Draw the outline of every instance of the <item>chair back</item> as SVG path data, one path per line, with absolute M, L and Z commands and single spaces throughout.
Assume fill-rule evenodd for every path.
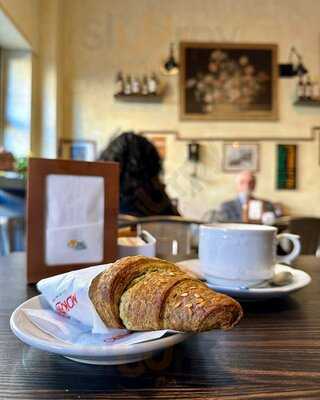
M 179 255 L 179 257 L 190 255 L 198 245 L 198 228 L 202 221 L 175 216 L 166 216 L 136 217 L 131 217 L 125 220 L 124 216 L 120 216 L 118 221 L 120 227 L 137 225 L 139 229 L 148 231 L 156 240 L 156 252 L 158 257 L 162 257 L 164 258 Z
M 22 216 L 18 217 L 6 217 L 0 216 L 0 255 L 4 256 L 9 254 L 14 251 L 25 251 L 25 218 Z
M 308 217 L 302 217 L 300 218 L 294 218 L 290 220 L 288 229 L 290 233 L 298 234 L 300 236 L 301 244 L 301 254 L 308 255 L 320 255 L 320 218 Z

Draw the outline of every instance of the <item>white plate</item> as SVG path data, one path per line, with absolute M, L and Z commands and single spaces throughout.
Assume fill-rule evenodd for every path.
M 224 293 L 236 298 L 246 300 L 266 300 L 272 298 L 284 297 L 308 285 L 311 281 L 310 275 L 303 271 L 298 269 L 289 267 L 278 263 L 275 267 L 275 272 L 288 271 L 293 274 L 293 279 L 291 283 L 280 287 L 273 286 L 250 288 L 233 288 L 216 284 L 212 281 L 206 283 L 209 287 L 219 292 Z M 200 259 L 191 259 L 176 263 L 184 269 L 192 272 L 199 278 L 205 280 L 201 270 Z
M 187 339 L 191 335 L 186 333 L 181 333 L 171 334 L 156 340 L 132 345 L 122 345 L 86 346 L 68 344 L 53 337 L 47 334 L 41 330 L 30 321 L 24 313 L 23 309 L 48 309 L 48 305 L 46 304 L 42 295 L 31 298 L 18 307 L 13 313 L 10 320 L 10 326 L 13 332 L 20 340 L 29 345 L 44 351 L 61 355 L 71 359 L 82 363 L 107 365 L 122 364 L 134 362 L 151 357 L 153 353 L 163 350 Z

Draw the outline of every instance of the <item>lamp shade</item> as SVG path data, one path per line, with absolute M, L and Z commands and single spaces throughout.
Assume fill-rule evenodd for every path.
M 162 69 L 164 74 L 169 75 L 173 75 L 177 74 L 179 69 L 179 65 L 176 60 L 174 56 L 174 52 L 173 43 L 170 44 L 169 56 L 164 63 Z

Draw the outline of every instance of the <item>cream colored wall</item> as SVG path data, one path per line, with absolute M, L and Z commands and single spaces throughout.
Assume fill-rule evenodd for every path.
M 183 137 L 243 137 L 251 137 L 254 141 L 261 137 L 288 137 L 309 137 L 311 128 L 320 124 L 320 108 L 296 108 L 292 105 L 296 81 L 292 79 L 279 79 L 280 120 L 276 122 L 180 122 L 178 114 L 178 77 L 162 78 L 168 85 L 168 92 L 163 103 L 154 105 L 117 103 L 113 98 L 115 76 L 119 68 L 126 73 L 137 74 L 154 71 L 158 72 L 160 63 L 167 54 L 169 43 L 183 40 L 274 43 L 279 44 L 279 61 L 285 62 L 292 44 L 300 51 L 313 77 L 318 77 L 320 68 L 319 33 L 320 2 L 312 0 L 164 0 L 160 1 L 152 0 L 65 0 L 63 14 L 65 24 L 63 62 L 63 136 L 97 140 L 100 150 L 106 145 L 113 132 L 118 129 L 151 130 L 178 130 Z M 220 202 L 234 195 L 234 175 L 221 173 L 222 142 L 203 142 L 204 152 L 197 179 L 192 179 L 189 174 L 190 166 L 186 161 L 186 142 L 176 142 L 170 136 L 166 166 L 166 181 L 171 195 L 179 197 L 182 211 L 188 216 L 201 216 L 208 208 L 216 208 Z M 320 214 L 319 142 L 297 142 L 299 146 L 298 153 L 298 191 L 275 191 L 275 142 L 261 142 L 261 159 L 258 180 L 257 195 L 283 202 L 293 214 Z
M 37 75 L 38 81 L 38 106 L 40 111 L 39 120 L 39 129 L 40 135 L 39 152 L 42 157 L 53 158 L 57 157 L 57 150 L 58 138 L 60 134 L 60 113 L 62 101 L 60 97 L 63 89 L 62 74 L 61 67 L 62 69 L 61 53 L 64 47 L 60 40 L 63 33 L 63 27 L 62 8 L 63 0 L 46 0 L 41 2 L 40 7 L 40 29 L 39 52 L 39 70 Z
M 12 21 L 3 10 L 0 5 L 0 47 L 6 49 L 11 49 L 30 50 L 31 46 L 25 37 L 21 34 Z
M 39 33 L 39 5 L 40 0 L 0 0 L 0 7 L 5 13 L 12 21 L 20 32 L 30 44 L 33 50 L 37 52 L 38 51 Z

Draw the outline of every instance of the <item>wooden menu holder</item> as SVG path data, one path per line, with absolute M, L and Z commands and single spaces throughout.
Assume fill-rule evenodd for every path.
M 248 207 L 248 219 L 249 223 L 256 224 L 261 224 L 262 222 L 262 216 L 265 211 L 265 207 L 264 202 L 263 200 L 251 199 L 253 200 L 249 200 Z
M 93 177 L 102 177 L 104 184 L 103 256 L 101 264 L 109 263 L 115 260 L 117 256 L 117 221 L 119 201 L 119 167 L 117 163 L 111 162 L 91 162 L 50 159 L 30 158 L 27 191 L 27 279 L 28 283 L 34 283 L 43 278 L 77 269 L 95 265 L 96 263 L 56 265 L 47 265 L 45 259 L 46 221 L 46 180 L 48 175 L 69 175 L 78 177 L 82 176 Z
M 247 201 L 247 203 L 242 205 L 242 221 L 243 223 L 256 224 L 261 224 L 262 216 L 265 211 L 265 205 L 263 200 L 259 200 L 254 199 Z M 261 209 L 257 212 L 259 210 L 252 210 L 252 206 L 256 206 L 258 205 L 254 203 L 261 203 L 260 205 Z M 253 213 L 254 217 L 252 215 Z

